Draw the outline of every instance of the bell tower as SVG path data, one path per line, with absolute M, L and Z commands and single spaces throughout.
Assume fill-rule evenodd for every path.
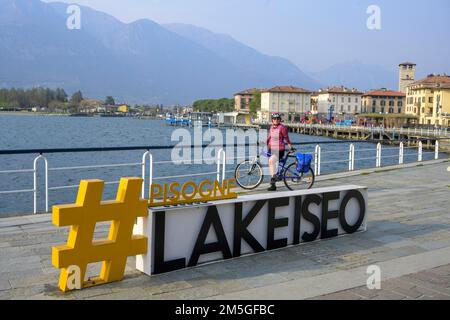
M 415 72 L 416 64 L 414 63 L 408 62 L 404 62 L 399 65 L 399 91 L 406 94 L 407 86 L 411 84 L 411 83 L 415 81 Z

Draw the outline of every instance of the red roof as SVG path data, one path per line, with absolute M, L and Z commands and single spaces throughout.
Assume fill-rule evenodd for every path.
M 312 92 L 310 91 L 305 89 L 292 86 L 278 86 L 265 90 L 261 91 L 263 92 L 280 93 L 302 93 L 309 94 Z
M 416 81 L 410 84 L 409 86 L 415 86 L 420 85 L 424 87 L 425 87 L 429 86 L 434 88 L 439 87 L 443 87 L 447 88 L 450 87 L 450 76 L 446 75 L 429 75 L 427 78 Z
M 363 96 L 363 97 L 368 96 L 378 96 L 397 97 L 406 97 L 406 94 L 403 93 L 398 91 L 388 90 L 384 89 L 380 89 L 378 90 L 374 90 L 366 92 Z

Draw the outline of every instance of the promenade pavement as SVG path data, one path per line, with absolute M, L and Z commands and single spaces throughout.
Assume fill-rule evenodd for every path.
M 366 232 L 230 260 L 166 274 L 149 277 L 135 270 L 135 258 L 128 258 L 125 280 L 120 282 L 64 294 L 57 289 L 59 271 L 51 265 L 51 247 L 66 242 L 68 229 L 58 229 L 51 224 L 50 214 L 0 219 L 0 299 L 450 299 L 450 174 L 447 170 L 450 162 L 437 163 L 319 181 L 316 186 L 321 187 L 349 184 L 369 186 L 368 232 Z M 382 279 L 381 290 L 370 290 L 366 287 L 367 267 L 375 264 L 380 267 Z M 107 225 L 102 225 L 98 230 L 106 235 Z M 96 264 L 88 273 L 92 275 L 99 270 Z

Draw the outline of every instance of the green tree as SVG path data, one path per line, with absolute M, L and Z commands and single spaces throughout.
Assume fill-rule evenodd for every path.
M 261 106 L 261 92 L 254 92 L 251 100 L 249 105 L 249 109 L 250 113 L 254 116 L 256 116 L 258 110 L 260 110 Z
M 81 91 L 78 91 L 74 93 L 71 98 L 71 103 L 79 105 L 80 103 L 83 99 L 83 97 Z
M 234 99 L 223 98 L 221 99 L 213 99 L 199 100 L 194 102 L 193 107 L 194 111 L 201 112 L 230 112 L 234 110 Z
M 107 96 L 105 100 L 105 104 L 108 105 L 115 105 L 115 101 L 113 97 L 111 96 Z

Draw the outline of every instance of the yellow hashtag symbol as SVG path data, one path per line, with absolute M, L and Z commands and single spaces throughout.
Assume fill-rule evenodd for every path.
M 77 198 L 75 204 L 54 206 L 52 218 L 54 224 L 59 227 L 70 226 L 70 230 L 66 246 L 52 247 L 52 262 L 55 267 L 62 269 L 59 281 L 59 288 L 65 292 L 72 289 L 68 286 L 69 268 L 74 265 L 80 269 L 81 288 L 122 280 L 125 270 L 127 257 L 147 253 L 147 238 L 143 236 L 133 235 L 133 226 L 137 217 L 145 217 L 148 213 L 148 202 L 139 198 L 143 179 L 137 178 L 122 178 L 119 185 L 116 201 L 101 201 L 105 182 L 101 180 L 81 180 Z M 96 223 L 111 221 L 111 225 L 107 239 L 93 240 Z M 84 281 L 88 263 L 103 262 L 99 277 Z

